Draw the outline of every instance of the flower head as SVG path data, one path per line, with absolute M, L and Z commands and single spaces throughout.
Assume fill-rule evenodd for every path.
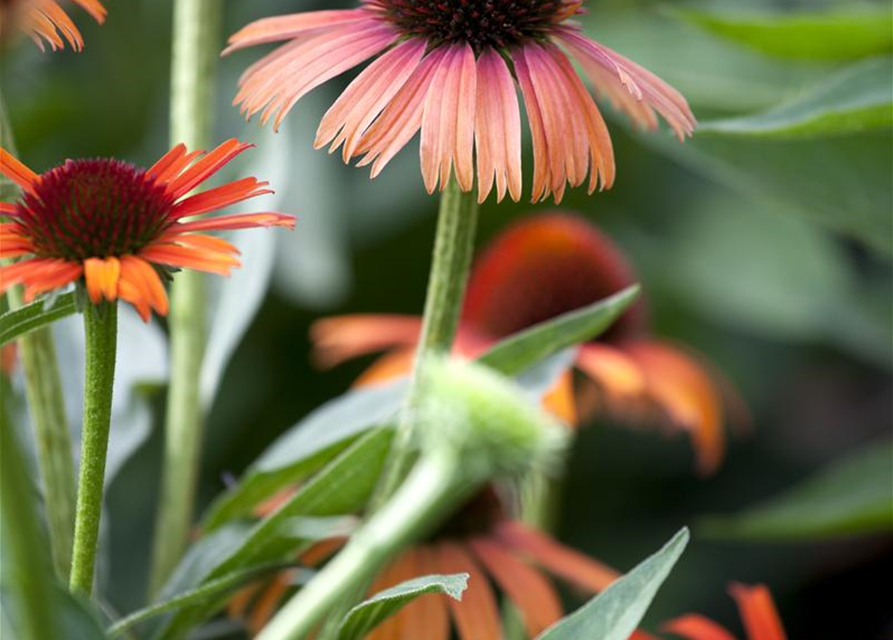
M 250 146 L 231 139 L 209 153 L 188 153 L 184 145 L 176 146 L 148 171 L 114 159 L 71 160 L 39 176 L 0 148 L 0 172 L 21 187 L 23 194 L 17 203 L 0 203 L 0 214 L 10 220 L 0 224 L 0 260 L 16 258 L 20 261 L 0 267 L 0 294 L 15 284 L 24 284 L 26 300 L 75 283 L 83 284 L 93 304 L 120 298 L 131 303 L 147 322 L 153 310 L 162 316 L 168 312 L 168 299 L 162 282 L 175 269 L 188 268 L 225 275 L 239 265 L 237 249 L 225 240 L 201 232 L 273 226 L 294 227 L 294 218 L 276 213 L 235 214 L 195 220 L 190 219 L 272 191 L 254 178 L 246 178 L 199 193 L 188 194 Z
M 762 585 L 751 586 L 735 583 L 728 589 L 736 602 L 749 640 L 787 640 L 787 636 L 769 589 Z M 716 623 L 700 615 L 690 614 L 672 620 L 663 626 L 664 631 L 688 640 L 735 640 L 735 636 Z
M 632 424 L 655 424 L 690 435 L 697 454 L 697 465 L 702 474 L 714 471 L 722 460 L 724 449 L 724 413 L 745 422 L 746 410 L 726 378 L 689 349 L 656 339 L 649 332 L 647 311 L 642 301 L 629 309 L 603 336 L 578 348 L 575 366 L 582 376 L 578 381 L 569 370 L 545 399 L 548 408 L 571 425 L 596 415 Z M 471 274 L 455 350 L 462 357 L 477 357 L 499 340 L 538 323 L 603 299 L 636 282 L 634 271 L 618 247 L 588 221 L 567 214 L 555 213 L 527 218 L 499 235 L 477 260 Z M 409 372 L 421 325 L 419 318 L 359 315 L 320 320 L 312 329 L 317 361 L 323 366 L 333 366 L 345 360 L 368 353 L 389 350 L 360 378 L 362 383 L 385 380 Z
M 495 188 L 500 201 L 508 193 L 517 202 L 522 192 L 521 114 L 515 86 L 520 86 L 534 145 L 533 200 L 561 200 L 568 184 L 577 187 L 588 180 L 589 191 L 612 186 L 616 171 L 610 137 L 595 101 L 576 72 L 568 55 L 577 60 L 597 89 L 644 128 L 655 129 L 660 114 L 682 140 L 693 132 L 696 121 L 686 101 L 676 90 L 640 66 L 583 35 L 579 26 L 568 20 L 583 11 L 583 0 L 490 0 L 481 3 L 464 0 L 363 0 L 361 8 L 301 13 L 259 20 L 233 35 L 227 52 L 270 42 L 286 42 L 244 72 L 235 102 L 249 118 L 259 112 L 264 123 L 273 118 L 276 128 L 304 94 L 357 65 L 374 58 L 326 113 L 317 133 L 316 146 L 342 147 L 345 162 L 358 157 L 360 167 L 371 164 L 373 178 L 421 130 L 421 170 L 428 193 L 445 186 L 454 173 L 461 190 L 472 191 L 477 177 L 478 198 L 482 203 Z
M 56 0 L 0 0 L 0 35 L 4 35 L 10 26 L 14 26 L 33 39 L 40 49 L 44 50 L 47 43 L 53 51 L 65 48 L 66 43 L 77 52 L 84 48 L 84 40 L 76 25 Z M 104 22 L 107 11 L 100 0 L 72 0 L 87 12 L 100 24 Z

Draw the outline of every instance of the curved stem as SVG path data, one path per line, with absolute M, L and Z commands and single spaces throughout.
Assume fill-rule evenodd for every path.
M 83 438 L 78 490 L 72 567 L 70 585 L 72 590 L 89 596 L 92 591 L 103 497 L 106 461 L 110 428 L 117 341 L 117 308 L 115 304 L 102 303 L 101 305 L 87 304 L 84 314 L 86 349 Z
M 170 333 L 171 341 L 171 376 L 167 402 L 164 457 L 161 492 L 155 529 L 150 591 L 156 594 L 179 560 L 188 542 L 193 517 L 204 419 L 200 395 L 200 378 L 206 340 L 205 279 L 201 273 L 186 271 L 177 275 L 171 291 Z M 171 101 L 171 136 L 173 144 L 183 143 L 191 149 L 207 148 L 212 138 L 215 66 L 218 51 L 217 36 L 223 0 L 175 0 Z
M 75 472 L 70 431 L 65 411 L 64 398 L 53 337 L 50 328 L 43 328 L 24 336 L 17 341 L 25 383 L 26 394 L 34 431 L 53 561 L 57 575 L 63 581 L 67 580 L 70 572 L 75 511 Z M 3 97 L 0 92 L 0 146 L 15 155 L 15 145 L 11 127 L 7 117 Z M 14 201 L 18 195 L 18 188 L 12 182 L 1 182 L 0 187 L 0 201 Z M 10 308 L 15 309 L 24 305 L 21 287 L 13 287 L 6 293 Z

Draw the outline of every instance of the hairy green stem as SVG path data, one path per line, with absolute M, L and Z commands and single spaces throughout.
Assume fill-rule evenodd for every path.
M 452 179 L 442 194 L 426 300 L 422 331 L 418 345 L 411 389 L 396 435 L 389 464 L 378 490 L 374 505 L 379 504 L 393 493 L 406 474 L 413 461 L 412 428 L 416 422 L 413 418 L 414 407 L 418 404 L 420 392 L 419 373 L 422 364 L 428 357 L 450 354 L 457 332 L 468 278 L 472 262 L 479 209 L 474 191 L 463 193 Z
M 204 418 L 200 395 L 200 378 L 206 340 L 205 279 L 201 273 L 186 271 L 177 275 L 171 291 L 170 333 L 171 345 L 171 375 L 167 403 L 164 458 L 160 498 L 155 529 L 150 591 L 157 593 L 179 560 L 188 542 L 194 510 Z M 211 142 L 214 106 L 215 66 L 218 50 L 218 34 L 223 0 L 175 0 L 171 100 L 171 138 L 173 144 L 183 143 L 191 149 L 207 148 Z
M 456 479 L 462 474 L 461 461 L 453 452 L 442 449 L 421 459 L 406 480 L 390 500 L 358 531 L 352 536 L 348 544 L 326 567 L 280 610 L 256 640 L 299 640 L 307 637 L 328 612 L 339 605 L 346 593 L 351 593 L 367 583 L 406 546 L 447 515 L 467 493 L 457 488 Z
M 66 582 L 70 573 L 75 507 L 75 473 L 70 431 L 65 413 L 64 399 L 53 337 L 50 328 L 42 328 L 22 337 L 17 342 L 25 383 L 26 394 L 33 426 L 54 567 L 59 578 Z M 0 92 L 0 146 L 15 155 L 14 137 L 6 113 L 3 97 Z M 18 187 L 11 182 L 3 181 L 0 185 L 0 201 L 13 202 L 18 195 Z M 24 305 L 21 287 L 12 287 L 7 294 L 9 308 L 15 309 Z
M 72 590 L 89 596 L 92 592 L 104 489 L 106 461 L 109 438 L 117 343 L 117 305 L 103 302 L 99 305 L 87 304 L 84 313 L 86 348 L 83 432 L 77 502 L 73 555 L 70 585 Z

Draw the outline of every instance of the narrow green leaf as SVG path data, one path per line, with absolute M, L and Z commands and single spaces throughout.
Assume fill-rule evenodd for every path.
M 267 563 L 243 570 L 232 572 L 216 579 L 205 582 L 201 586 L 137 611 L 116 622 L 107 631 L 108 635 L 115 636 L 120 634 L 129 629 L 154 617 L 193 605 L 201 604 L 227 594 L 231 594 L 240 587 L 264 576 L 298 566 L 293 563 Z
M 583 607 L 541 634 L 537 640 L 576 640 L 587 639 L 610 640 L 627 640 L 636 629 L 659 589 L 675 565 L 689 541 L 688 529 L 683 529 L 662 549 L 613 584 Z
M 356 606 L 347 614 L 338 632 L 337 640 L 359 640 L 364 637 L 377 626 L 417 598 L 429 594 L 445 594 L 459 602 L 470 578 L 468 573 L 450 575 L 431 575 L 410 580 L 378 593 L 371 598 Z
M 820 472 L 800 485 L 737 516 L 705 518 L 699 528 L 708 537 L 765 541 L 793 541 L 888 532 L 893 532 L 893 448 L 888 441 L 851 454 Z
M 893 47 L 893 31 L 890 27 L 893 17 L 889 5 L 872 7 L 850 8 L 825 12 L 776 13 L 736 12 L 713 12 L 683 9 L 674 11 L 676 15 L 712 33 L 771 55 L 789 58 L 817 60 L 839 60 L 856 59 L 889 52 Z
M 640 295 L 640 286 L 634 285 L 606 299 L 589 306 L 565 314 L 527 329 L 500 342 L 479 358 L 478 362 L 507 375 L 516 375 L 557 352 L 595 338 L 609 328 L 613 323 Z
M 893 59 L 886 56 L 861 62 L 844 69 L 795 99 L 758 114 L 703 123 L 699 129 L 700 135 L 709 132 L 718 134 L 788 138 L 821 137 L 831 135 L 840 135 L 893 127 Z
M 378 429 L 367 434 L 351 446 L 299 489 L 289 501 L 270 516 L 259 522 L 226 553 L 216 557 L 200 579 L 200 584 L 219 579 L 233 572 L 264 563 L 285 561 L 293 557 L 313 541 L 296 538 L 295 518 L 335 516 L 355 512 L 366 502 L 374 487 L 385 461 L 392 437 L 391 429 Z M 181 609 L 154 637 L 160 640 L 173 640 L 183 638 L 188 631 L 210 616 L 225 603 L 225 596 L 218 596 L 203 603 Z
M 77 312 L 76 293 L 69 293 L 60 296 L 50 304 L 42 300 L 37 301 L 15 310 L 4 313 L 0 318 L 0 347 L 35 330 L 71 315 Z

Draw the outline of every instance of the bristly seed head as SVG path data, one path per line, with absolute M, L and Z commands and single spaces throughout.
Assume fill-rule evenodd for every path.
M 16 222 L 25 228 L 38 256 L 80 261 L 94 257 L 101 258 L 134 254 L 154 240 L 174 222 L 170 215 L 174 205 L 174 197 L 143 170 L 127 163 L 112 159 L 93 159 L 89 160 L 71 160 L 43 175 L 34 186 L 34 193 L 27 193 L 17 208 Z
M 484 47 L 504 48 L 530 40 L 542 40 L 554 25 L 579 12 L 583 0 L 367 0 L 368 4 L 376 8 L 405 35 L 424 38 L 434 45 L 449 43 L 467 43 L 479 54 Z

